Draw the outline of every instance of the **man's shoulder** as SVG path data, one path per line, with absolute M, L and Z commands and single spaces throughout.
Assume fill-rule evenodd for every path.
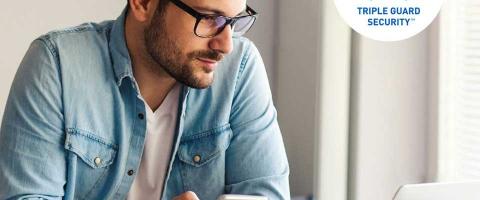
M 256 61 L 256 58 L 261 58 L 257 48 L 253 42 L 249 39 L 244 37 L 234 37 L 233 40 L 233 51 L 225 57 L 223 64 L 227 67 L 219 67 L 220 71 L 224 70 L 227 74 L 229 72 L 237 73 L 243 71 L 249 62 Z M 260 63 L 253 63 L 253 67 L 257 67 L 255 66 Z M 232 74 L 229 74 L 228 77 L 232 77 Z M 235 74 L 238 75 L 240 74 Z
M 221 70 L 236 71 L 243 67 L 246 63 L 246 62 L 252 53 L 253 52 L 257 51 L 257 50 L 253 42 L 247 38 L 243 37 L 234 37 L 232 41 L 233 41 L 233 51 L 225 57 L 224 62 L 223 60 L 223 65 L 227 65 L 229 67 L 221 68 L 219 69 Z M 234 67 L 237 66 L 238 68 Z
M 96 84 L 100 82 L 114 82 L 111 57 L 109 46 L 110 37 L 113 21 L 107 21 L 99 23 L 86 23 L 73 27 L 52 31 L 37 38 L 36 41 L 42 41 L 44 46 L 48 48 L 53 59 L 51 64 L 55 66 L 60 74 L 63 81 L 64 88 L 73 88 L 80 81 Z M 90 86 L 85 84 L 85 87 Z
M 233 54 L 239 54 L 239 53 L 243 54 L 247 53 L 247 54 L 252 50 L 252 46 L 254 48 L 256 48 L 252 41 L 249 39 L 245 37 L 234 37 L 233 40 L 234 49 L 232 53 Z
M 81 24 L 76 26 L 60 29 L 54 30 L 40 36 L 36 39 L 41 40 L 50 45 L 56 46 L 64 44 L 70 45 L 85 44 L 89 42 L 98 41 L 94 39 L 107 39 L 114 21 L 108 20 L 110 21 L 104 21 L 99 23 L 89 22 Z
M 103 21 L 105 22 L 95 23 L 91 22 L 72 27 L 65 28 L 51 31 L 37 38 L 36 41 L 42 41 L 44 44 L 50 51 L 53 56 L 57 61 L 59 65 L 68 64 L 68 66 L 76 67 L 72 64 L 81 64 L 89 60 L 102 60 L 105 58 L 110 38 L 111 31 L 114 21 Z
M 257 49 L 253 42 L 247 38 L 243 37 L 234 37 L 233 40 L 233 51 L 225 57 L 219 65 L 216 71 L 215 78 L 210 90 L 215 90 L 222 91 L 221 94 L 226 94 L 229 92 L 233 92 L 229 95 L 234 95 L 233 93 L 238 85 L 242 85 L 244 81 L 249 78 L 241 78 L 247 76 L 253 75 L 249 73 L 244 73 L 251 71 L 255 68 L 265 68 Z

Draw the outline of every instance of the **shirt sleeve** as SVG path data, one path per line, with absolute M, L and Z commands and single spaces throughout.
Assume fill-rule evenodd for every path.
M 53 49 L 46 40 L 36 39 L 31 45 L 20 65 L 13 82 L 7 102 L 0 131 L 0 199 L 60 199 L 64 194 L 64 186 L 66 182 L 66 154 L 63 147 L 64 139 L 64 126 L 60 72 Z
M 278 124 L 276 111 L 273 104 L 267 76 L 263 62 L 258 51 L 250 41 L 249 49 L 243 59 L 235 91 L 230 120 L 233 133 L 230 145 L 226 153 L 226 193 L 241 194 L 260 195 L 277 200 L 290 199 L 288 176 L 289 176 L 289 167 L 280 130 Z

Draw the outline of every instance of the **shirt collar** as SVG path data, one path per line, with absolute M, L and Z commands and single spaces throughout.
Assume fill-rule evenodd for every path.
M 125 24 L 128 7 L 126 7 L 122 12 L 122 13 L 114 22 L 111 30 L 110 37 L 109 47 L 111 52 L 113 67 L 116 79 L 117 85 L 120 86 L 123 79 L 127 77 L 134 81 L 131 60 L 126 44 L 125 33 Z

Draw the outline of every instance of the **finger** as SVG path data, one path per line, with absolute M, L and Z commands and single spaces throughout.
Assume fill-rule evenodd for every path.
M 186 191 L 188 192 L 183 193 L 180 195 L 174 198 L 174 200 L 199 200 L 199 199 L 195 193 L 191 191 Z

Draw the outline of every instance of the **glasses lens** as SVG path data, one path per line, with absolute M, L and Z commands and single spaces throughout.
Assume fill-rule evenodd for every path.
M 254 16 L 243 16 L 245 17 L 238 18 L 234 26 L 234 35 L 236 36 L 240 36 L 247 32 L 251 27 L 254 24 L 255 18 Z
M 220 16 L 205 16 L 205 17 L 201 19 L 197 26 L 196 30 L 196 34 L 203 37 L 209 37 L 214 36 L 218 33 L 219 29 L 223 28 L 228 20 L 224 17 Z
M 221 16 L 204 16 L 199 22 L 195 30 L 197 35 L 203 37 L 212 37 L 218 34 L 224 28 L 228 21 L 227 17 Z M 255 16 L 242 16 L 244 17 L 237 18 L 234 24 L 233 29 L 233 37 L 237 37 L 241 36 L 247 32 L 255 22 Z

